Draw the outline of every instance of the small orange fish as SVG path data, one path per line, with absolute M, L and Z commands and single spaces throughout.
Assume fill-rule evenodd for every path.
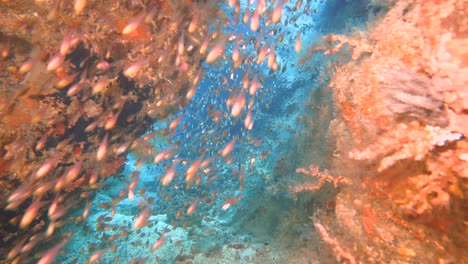
M 114 128 L 117 122 L 119 115 L 120 115 L 123 108 L 120 108 L 118 112 L 117 110 L 117 113 L 111 115 L 111 116 L 106 122 L 104 126 L 105 130 L 110 130 Z
M 267 62 L 267 66 L 271 68 L 274 68 L 274 66 L 276 63 L 276 57 L 274 48 L 273 46 L 270 50 L 269 56 Z
M 302 48 L 301 37 L 299 32 L 296 37 L 295 45 L 294 48 L 295 46 L 295 50 L 298 54 L 301 50 Z
M 133 189 L 129 189 L 128 192 L 128 198 L 130 201 L 134 200 L 135 195 Z
M 56 223 L 54 221 L 50 221 L 50 222 L 46 230 L 46 234 L 45 232 L 46 237 L 50 237 L 54 232 L 55 231 Z
M 60 89 L 65 87 L 72 83 L 78 75 L 80 73 L 78 72 L 70 75 L 68 75 L 58 81 L 55 85 L 56 87 Z
M 176 219 L 179 219 L 182 215 L 183 212 L 181 208 L 176 214 L 175 218 L 176 216 Z
M 257 147 L 258 147 L 262 144 L 263 140 L 259 139 L 255 139 L 253 142 L 254 146 Z
M 200 54 L 204 54 L 207 51 L 209 43 L 209 37 L 207 37 L 207 39 L 206 37 L 204 41 L 203 41 L 199 51 Z
M 69 88 L 66 95 L 71 97 L 77 94 L 84 88 L 85 88 L 85 83 L 80 82 L 73 85 Z
M 186 213 L 189 215 L 194 214 L 192 213 L 196 210 L 198 202 L 196 199 L 195 202 L 194 200 L 188 208 Z
M 190 89 L 188 91 L 186 95 L 186 99 L 190 100 L 194 95 L 197 89 L 197 86 L 196 85 L 192 85 Z
M 247 24 L 250 18 L 250 12 L 249 8 L 246 8 L 243 16 L 243 23 L 246 24 Z
M 91 186 L 95 184 L 96 184 L 96 183 L 98 179 L 98 174 L 94 173 L 90 176 L 89 182 L 89 186 L 90 184 Z
M 27 209 L 20 222 L 20 228 L 23 229 L 29 226 L 35 218 L 39 210 L 42 205 L 41 201 L 41 197 L 37 197 Z
M 257 64 L 261 64 L 265 58 L 269 51 L 269 49 L 267 45 L 266 45 L 262 47 L 258 53 L 257 58 Z
M 130 184 L 129 185 L 129 189 L 134 189 L 136 186 L 138 182 L 139 178 L 139 172 L 138 172 L 136 173 L 135 173 L 134 177 L 133 175 L 134 178 Z
M 259 82 L 258 79 L 258 75 L 255 75 L 251 82 L 249 90 L 249 94 L 252 96 L 255 95 L 256 91 L 260 88 L 262 88 L 262 86 Z
M 134 229 L 138 229 L 143 227 L 147 225 L 148 224 L 147 219 L 150 217 L 151 213 L 148 208 L 143 208 L 140 214 L 135 221 L 134 225 Z
M 98 149 L 97 154 L 97 160 L 99 161 L 103 159 L 107 151 L 108 136 L 107 132 L 103 139 Z
M 237 197 L 229 197 L 225 203 L 223 204 L 222 209 L 223 210 L 227 210 L 230 206 L 238 203 L 238 201 L 243 197 L 241 196 Z
M 253 127 L 253 123 L 251 110 L 249 109 L 245 118 L 244 123 L 245 128 L 248 128 L 246 129 L 251 130 Z
M 244 92 L 240 91 L 237 96 L 236 96 L 232 106 L 231 112 L 231 116 L 235 117 L 239 115 L 244 107 L 246 103 L 246 98 Z
M 9 196 L 7 201 L 8 203 L 7 207 L 5 208 L 10 210 L 14 209 L 25 200 L 31 196 L 32 190 L 28 187 L 21 187 L 16 190 Z
M 104 71 L 103 72 L 108 70 L 109 69 L 111 65 L 107 61 L 103 60 L 101 61 L 99 61 L 96 65 L 96 69 L 100 71 Z
M 193 163 L 187 170 L 185 176 L 186 174 L 186 178 L 185 179 L 187 183 L 191 183 L 193 181 L 196 174 L 203 160 L 203 156 L 202 156 Z
M 250 29 L 255 32 L 256 31 L 258 30 L 259 26 L 260 18 L 260 14 L 258 6 L 257 8 L 254 12 L 251 18 Z
M 103 249 L 101 250 L 100 250 L 93 254 L 87 261 L 87 263 L 92 263 L 96 261 L 104 254 L 107 249 Z
M 300 8 L 302 4 L 302 0 L 298 0 L 296 4 L 295 9 L 296 10 L 300 9 Z
M 169 128 L 172 131 L 174 131 L 177 126 L 178 126 L 182 119 L 184 115 L 181 115 L 170 123 Z
M 55 214 L 56 211 L 59 203 L 59 197 L 57 197 L 51 204 L 48 210 L 48 216 L 50 217 Z
M 234 7 L 236 5 L 237 1 L 238 0 L 229 0 L 228 4 L 230 7 Z
M 172 147 L 170 147 L 158 153 L 153 160 L 154 163 L 158 163 L 163 160 L 165 159 L 169 159 L 171 157 L 176 154 L 175 151 L 176 150 Z
M 221 42 L 214 46 L 207 55 L 207 56 L 205 60 L 208 64 L 212 63 L 218 59 L 218 57 L 222 55 L 224 51 L 224 43 L 222 40 Z
M 197 14 L 195 14 L 192 19 L 188 27 L 188 31 L 189 33 L 193 33 L 196 29 L 198 25 L 198 21 L 199 15 Z
M 55 246 L 47 252 L 41 257 L 37 263 L 38 264 L 47 264 L 52 263 L 52 262 L 60 251 L 63 246 L 67 243 L 67 240 L 64 240 Z
M 79 36 L 78 36 L 70 33 L 66 34 L 60 46 L 60 47 L 59 51 L 62 56 L 66 56 L 70 51 L 70 50 L 73 46 L 77 45 L 80 39 L 80 37 Z M 84 1 L 82 0 L 77 0 L 80 1 Z
M 82 218 L 83 218 L 84 221 L 88 216 L 89 214 L 89 208 L 90 210 L 91 203 L 88 203 L 85 208 L 83 212 Z
M 74 8 L 75 14 L 79 14 L 83 11 L 86 6 L 86 0 L 75 0 Z
M 176 163 L 174 163 L 174 165 L 169 169 L 161 180 L 161 182 L 163 186 L 167 186 L 172 180 L 175 175 L 176 169 Z
M 7 260 L 10 260 L 17 256 L 21 251 L 21 250 L 27 239 L 28 238 L 24 238 L 19 242 L 17 242 L 17 243 L 9 252 L 7 256 Z
M 35 196 L 41 196 L 45 195 L 48 191 L 52 189 L 55 182 L 56 181 L 48 181 L 50 182 L 43 183 L 37 186 L 32 193 Z M 23 201 L 22 199 L 21 202 Z M 29 194 L 31 194 L 30 192 Z
M 38 59 L 38 57 L 33 57 L 22 64 L 19 69 L 19 73 L 23 74 L 30 71 L 35 64 L 37 63 Z
M 238 44 L 237 42 L 233 50 L 232 56 L 232 60 L 235 62 L 239 61 L 240 57 Z
M 159 239 L 152 245 L 150 251 L 153 252 L 160 247 L 161 247 L 166 240 L 166 239 L 162 234 Z
M 235 145 L 236 137 L 234 137 L 221 151 L 220 153 L 222 157 L 225 157 L 231 153 L 234 148 Z
M 124 76 L 125 76 L 128 78 L 134 78 L 138 73 L 143 66 L 147 61 L 148 60 L 142 60 L 144 61 L 139 61 L 132 64 L 123 71 Z
M 59 157 L 53 157 L 48 160 L 43 164 L 39 168 L 36 172 L 35 174 L 35 178 L 39 179 L 43 177 L 52 169 L 56 166 L 59 159 L 57 158 Z
M 119 155 L 125 152 L 130 146 L 132 142 L 130 141 L 128 141 L 124 143 L 117 148 L 116 153 L 118 155 Z
M 39 235 L 34 235 L 32 236 L 31 236 L 28 242 L 21 248 L 21 252 L 23 253 L 28 251 L 35 247 L 40 240 L 38 236 Z
M 130 35 L 135 32 L 140 25 L 143 20 L 145 16 L 145 14 L 142 14 L 137 17 L 133 19 L 124 27 L 122 31 L 122 35 Z
M 281 20 L 282 12 L 282 0 L 280 0 L 277 5 L 274 9 L 272 13 L 272 22 L 276 24 L 277 23 Z
M 50 72 L 51 71 L 53 71 L 57 69 L 62 65 L 64 61 L 64 57 L 60 54 L 56 54 L 56 55 L 52 57 L 49 61 L 47 65 L 46 70 Z
M 65 179 L 64 177 L 65 183 L 70 183 L 74 180 L 75 180 L 78 175 L 79 175 L 81 168 L 81 167 L 82 161 L 78 162 L 69 169 L 65 175 Z

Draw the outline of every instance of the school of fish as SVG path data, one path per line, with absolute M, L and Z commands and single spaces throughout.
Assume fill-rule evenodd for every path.
M 1 139 L 0 184 L 6 188 L 0 202 L 4 223 L 0 228 L 3 239 L 2 252 L 10 263 L 36 262 L 43 264 L 51 264 L 74 234 L 57 230 L 70 223 L 83 223 L 89 217 L 92 206 L 108 209 L 109 214 L 96 223 L 102 230 L 117 228 L 106 224 L 116 213 L 116 205 L 125 198 L 139 203 L 140 211 L 129 229 L 122 229 L 122 237 L 152 223 L 148 220 L 154 212 L 153 200 L 146 198 L 144 189 L 139 188 L 139 169 L 146 163 L 160 164 L 166 172 L 157 176 L 159 197 L 171 203 L 174 220 L 188 219 L 202 207 L 215 204 L 213 200 L 221 200 L 220 210 L 231 210 L 241 199 L 245 185 L 244 176 L 257 160 L 266 158 L 270 149 L 253 131 L 262 109 L 270 107 L 272 88 L 268 86 L 268 75 L 285 73 L 288 58 L 281 58 L 278 47 L 304 52 L 300 32 L 287 32 L 284 26 L 294 23 L 300 17 L 296 13 L 311 16 L 315 13 L 307 7 L 313 1 L 253 0 L 115 1 L 111 2 L 81 0 L 67 1 L 57 0 L 49 1 L 35 0 L 27 8 L 12 0 L 0 8 L 5 29 L 0 29 L 0 46 L 9 84 L 2 84 L 0 104 Z M 95 205 L 91 200 L 106 179 L 122 172 L 128 153 L 135 153 L 139 158 L 135 164 L 135 171 L 124 179 L 127 187 L 111 203 Z M 217 188 L 209 185 L 214 182 L 235 186 L 240 191 L 232 196 L 217 197 Z M 91 248 L 88 263 L 97 262 L 105 252 L 118 250 L 116 246 L 111 248 Z M 167 239 L 164 230 L 148 249 L 155 252 Z M 180 198 L 176 197 L 179 188 L 198 190 Z M 163 149 L 152 143 L 162 138 L 166 141 Z M 233 180 L 223 183 L 227 169 Z M 162 120 L 166 126 L 157 128 L 153 124 Z M 216 69 L 207 75 L 205 68 Z M 284 12 L 291 13 L 286 20 Z M 242 34 L 238 28 L 247 28 Z

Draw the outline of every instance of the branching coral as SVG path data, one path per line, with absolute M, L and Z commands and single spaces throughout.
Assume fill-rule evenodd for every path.
M 337 261 L 341 261 L 346 260 L 350 263 L 352 264 L 357 263 L 355 257 L 347 250 L 343 248 L 340 244 L 339 240 L 336 239 L 331 237 L 324 226 L 318 222 L 314 223 L 316 229 L 321 236 L 323 240 L 331 246 L 335 254 Z
M 335 188 L 342 184 L 346 184 L 349 183 L 349 180 L 342 177 L 341 176 L 335 177 L 329 174 L 328 170 L 321 172 L 317 166 L 310 165 L 308 169 L 304 168 L 297 168 L 295 173 L 301 173 L 308 176 L 314 177 L 317 179 L 315 183 L 309 182 L 302 184 L 289 187 L 291 191 L 295 194 L 305 191 L 316 191 L 320 190 L 325 183 L 332 183 Z

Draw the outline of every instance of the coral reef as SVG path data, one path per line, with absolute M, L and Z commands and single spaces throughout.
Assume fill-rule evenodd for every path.
M 362 262 L 388 262 L 389 258 L 395 263 L 419 262 L 462 263 L 468 261 L 466 253 L 463 249 L 466 245 L 466 199 L 467 195 L 466 166 L 466 113 L 466 80 L 467 59 L 466 36 L 467 28 L 460 16 L 466 12 L 467 4 L 463 1 L 394 1 L 385 15 L 368 25 L 368 32 L 360 31 L 353 36 L 331 35 L 324 38 L 327 42 L 313 49 L 322 51 L 329 56 L 347 56 L 348 60 L 338 60 L 333 71 L 330 84 L 338 111 L 331 123 L 329 131 L 336 143 L 336 151 L 330 166 L 333 174 L 340 174 L 352 183 L 342 187 L 335 199 L 335 210 L 325 208 L 316 212 L 314 218 L 315 227 L 332 254 L 329 258 L 351 263 Z

